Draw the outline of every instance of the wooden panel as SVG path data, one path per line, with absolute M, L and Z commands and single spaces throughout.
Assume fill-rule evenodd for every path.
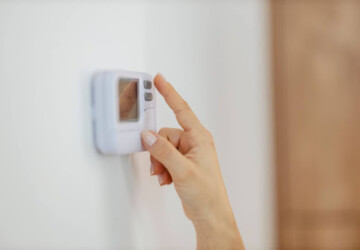
M 275 109 L 276 156 L 277 166 L 279 234 L 279 246 L 291 246 L 295 248 L 360 249 L 360 219 L 360 130 L 360 1 L 346 0 L 331 1 L 315 0 L 311 1 L 291 0 L 272 0 L 273 29 L 273 78 Z M 339 241 L 333 242 L 336 237 Z
M 309 221 L 305 219 L 301 220 L 297 220 L 284 225 L 280 233 L 283 239 L 286 239 L 283 242 L 282 249 L 313 249 L 319 250 L 334 249 L 349 250 L 360 249 L 360 228 L 356 222 L 350 223 L 346 221 L 338 220 L 333 221 L 326 219 L 326 221 L 313 220 L 313 216 L 310 216 Z

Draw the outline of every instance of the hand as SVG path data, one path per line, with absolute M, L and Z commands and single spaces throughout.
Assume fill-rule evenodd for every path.
M 142 139 L 144 146 L 151 154 L 151 175 L 158 175 L 160 185 L 169 184 L 173 182 L 176 190 L 181 200 L 186 216 L 193 222 L 197 235 L 197 245 L 199 249 L 243 249 L 243 244 L 239 233 L 236 224 L 228 198 L 221 174 L 213 138 L 211 134 L 200 122 L 189 106 L 166 80 L 162 75 L 158 74 L 154 79 L 154 83 L 160 94 L 164 97 L 166 102 L 176 115 L 176 118 L 182 129 L 166 128 L 161 129 L 158 134 L 152 131 L 142 131 Z

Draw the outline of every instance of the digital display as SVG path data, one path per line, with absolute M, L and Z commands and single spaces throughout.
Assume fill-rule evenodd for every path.
M 139 79 L 123 79 L 123 78 L 119 80 L 118 89 L 118 94 L 119 116 L 119 120 L 123 122 L 124 121 L 137 121 L 138 119 L 138 87 Z

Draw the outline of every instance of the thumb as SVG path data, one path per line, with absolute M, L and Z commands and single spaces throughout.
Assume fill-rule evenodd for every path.
M 188 160 L 171 144 L 168 140 L 152 131 L 144 130 L 141 134 L 143 144 L 145 148 L 149 151 L 152 156 L 160 162 L 167 168 L 173 179 L 180 178 L 185 175 L 189 167 Z

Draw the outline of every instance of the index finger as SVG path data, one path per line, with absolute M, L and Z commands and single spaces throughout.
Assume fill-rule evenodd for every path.
M 159 73 L 154 77 L 154 82 L 155 86 L 159 92 L 164 98 L 169 107 L 172 109 L 176 116 L 177 120 L 181 126 L 185 130 L 189 130 L 200 126 L 200 122 L 185 100 L 178 94 L 171 84 L 167 82 L 165 78 Z

